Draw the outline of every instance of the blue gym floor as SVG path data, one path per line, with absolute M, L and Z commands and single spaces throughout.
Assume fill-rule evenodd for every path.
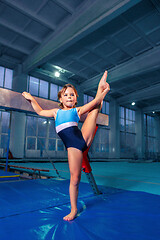
M 118 162 L 91 163 L 94 176 L 102 194 L 97 196 L 94 195 L 90 186 L 84 173 L 82 175 L 82 180 L 80 186 L 78 203 L 79 215 L 76 219 L 70 222 L 63 221 L 63 216 L 67 214 L 70 210 L 69 196 L 68 194 L 69 180 L 68 163 L 55 163 L 56 168 L 59 170 L 62 179 L 46 179 L 5 182 L 0 182 L 0 239 L 4 240 L 21 239 L 27 240 L 28 239 L 36 240 L 43 239 L 47 240 L 52 239 L 93 240 L 159 240 L 160 237 L 160 163 L 140 163 Z M 56 176 L 50 164 L 39 163 L 20 163 L 24 166 L 37 167 L 42 167 L 46 169 L 50 169 L 50 175 Z

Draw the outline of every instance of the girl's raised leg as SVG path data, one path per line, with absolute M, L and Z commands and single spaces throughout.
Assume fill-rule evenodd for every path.
M 84 138 L 88 147 L 90 146 L 93 140 L 96 126 L 96 121 L 99 113 L 102 107 L 103 102 L 102 101 L 101 105 L 93 109 L 89 112 L 85 121 L 82 127 L 81 131 Z M 107 71 L 105 71 L 99 83 L 97 92 L 96 96 L 100 94 L 101 94 L 107 87 L 109 92 L 110 88 L 109 85 L 106 81 L 107 77 Z
M 96 122 L 99 112 L 101 108 L 101 106 L 100 106 L 96 108 L 95 108 L 89 112 L 86 119 L 85 120 L 81 129 L 82 134 L 85 141 L 88 147 L 90 146 L 93 140 L 96 127 Z

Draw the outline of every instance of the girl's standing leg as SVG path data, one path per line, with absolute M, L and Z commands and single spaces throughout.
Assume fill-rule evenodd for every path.
M 68 148 L 68 159 L 70 174 L 70 184 L 69 188 L 71 207 L 71 212 L 66 216 L 63 219 L 67 221 L 71 221 L 72 220 L 76 217 L 77 213 L 77 207 L 78 191 L 81 175 L 82 163 L 83 155 L 82 151 L 79 150 L 74 148 Z M 83 125 L 81 130 L 82 132 L 82 134 L 86 142 L 87 146 L 89 146 L 92 142 L 93 139 L 96 126 L 96 121 L 99 111 L 99 107 L 98 107 L 89 112 L 89 113 Z
M 82 160 L 83 156 L 82 152 L 80 150 L 73 148 L 68 148 L 68 158 L 70 173 L 70 185 L 69 189 L 71 206 L 71 210 L 70 214 L 69 214 L 63 218 L 64 220 L 68 221 L 72 220 L 76 217 L 77 213 L 77 204 L 78 192 L 79 184 L 81 177 Z

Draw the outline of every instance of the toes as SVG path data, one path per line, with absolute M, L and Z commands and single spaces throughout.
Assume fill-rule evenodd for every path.
M 106 80 L 107 76 L 108 72 L 107 74 L 107 71 L 105 71 L 102 77 L 103 80 Z
M 66 216 L 66 217 L 63 218 L 63 220 L 67 221 L 71 221 L 73 219 L 71 218 Z
M 75 219 L 77 214 L 70 214 L 68 215 L 64 217 L 63 216 L 63 220 L 68 221 L 70 221 L 74 219 L 74 217 Z

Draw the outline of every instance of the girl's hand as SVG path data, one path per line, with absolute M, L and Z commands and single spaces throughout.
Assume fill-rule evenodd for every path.
M 110 86 L 106 81 L 106 84 L 105 82 L 106 86 L 104 90 L 102 92 L 100 96 L 99 94 L 99 98 L 103 100 L 106 95 L 110 90 Z
M 97 97 L 96 95 L 95 99 L 98 105 L 102 102 L 106 95 L 110 90 L 110 86 L 106 81 L 106 87 L 101 93 L 97 94 Z
M 34 99 L 33 98 L 31 94 L 27 92 L 23 92 L 22 95 L 25 99 L 30 100 L 30 101 Z
M 106 81 L 106 86 L 104 90 L 103 91 L 107 94 L 110 90 L 110 86 Z

